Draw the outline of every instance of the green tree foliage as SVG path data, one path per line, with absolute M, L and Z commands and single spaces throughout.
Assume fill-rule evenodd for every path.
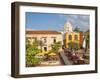
M 69 42 L 71 43 L 68 43 L 70 49 L 76 49 L 74 50 L 80 49 L 80 48 L 79 44 L 74 42 Z
M 61 42 L 55 42 L 55 43 L 51 45 L 52 51 L 56 53 L 58 52 L 58 51 L 61 47 Z
M 89 30 L 84 33 L 84 37 L 86 44 L 86 50 L 87 50 L 89 45 L 90 39 L 90 37 Z
M 36 57 L 32 55 L 34 54 L 28 54 L 27 52 L 26 57 L 26 66 L 34 66 L 39 64 L 41 60 L 40 58 L 36 58 Z
M 77 27 L 73 30 L 76 32 L 82 32 L 79 30 L 81 29 Z
M 26 50 L 31 46 L 30 42 L 27 38 L 26 41 Z
M 41 47 L 41 51 L 42 53 L 42 48 L 44 45 L 43 41 L 39 40 L 37 41 L 38 45 Z
M 27 38 L 26 43 L 26 66 L 34 66 L 40 63 L 41 59 L 39 58 L 37 58 L 35 57 L 37 53 L 38 53 L 42 50 L 38 49 L 38 42 L 33 42 L 33 44 L 30 44 L 30 43 Z

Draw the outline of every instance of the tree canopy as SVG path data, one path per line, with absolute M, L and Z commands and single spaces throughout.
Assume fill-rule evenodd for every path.
M 58 51 L 61 47 L 61 42 L 59 41 L 60 42 L 56 42 L 53 44 L 51 46 L 53 52 L 57 53 Z
M 35 57 L 37 53 L 38 53 L 42 50 L 38 49 L 38 42 L 33 42 L 33 44 L 29 44 L 31 43 L 27 40 L 26 41 L 26 66 L 34 66 L 38 64 L 40 64 L 38 63 L 42 60 L 39 58 L 37 58 Z
M 81 29 L 77 27 L 73 30 L 76 32 L 82 32 L 79 30 Z

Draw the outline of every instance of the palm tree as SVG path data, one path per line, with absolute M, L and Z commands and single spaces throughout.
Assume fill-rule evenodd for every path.
M 86 44 L 86 51 L 87 51 L 89 47 L 90 37 L 89 30 L 84 33 L 84 37 Z

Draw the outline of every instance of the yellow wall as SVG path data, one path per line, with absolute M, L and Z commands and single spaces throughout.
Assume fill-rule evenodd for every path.
M 66 33 L 66 48 L 68 48 L 68 43 L 72 42 L 79 43 L 80 39 L 80 34 L 77 32 L 68 32 L 70 33 Z M 72 37 L 72 40 L 69 40 L 69 35 L 73 36 Z M 79 36 L 78 37 L 78 40 L 75 40 L 75 35 Z

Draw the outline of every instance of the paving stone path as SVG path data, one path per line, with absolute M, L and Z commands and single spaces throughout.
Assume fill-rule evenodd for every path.
M 63 50 L 62 52 L 61 50 L 60 55 L 63 60 L 65 65 L 72 65 L 72 62 L 68 60 L 68 58 L 65 54 Z

